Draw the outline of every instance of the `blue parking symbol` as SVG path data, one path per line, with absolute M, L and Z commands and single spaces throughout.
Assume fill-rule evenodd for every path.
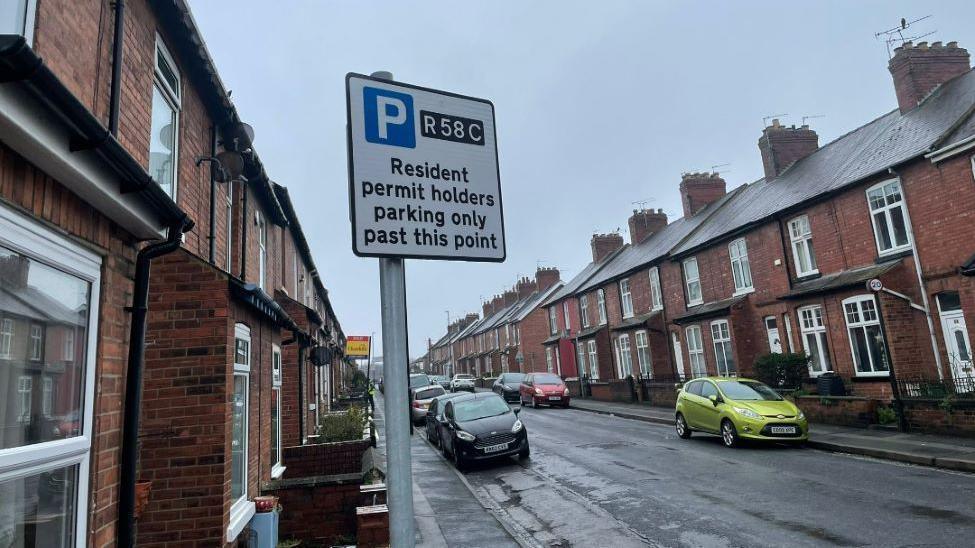
M 416 143 L 415 126 L 412 95 L 371 87 L 363 87 L 363 98 L 365 125 L 365 137 L 368 142 L 415 149 Z

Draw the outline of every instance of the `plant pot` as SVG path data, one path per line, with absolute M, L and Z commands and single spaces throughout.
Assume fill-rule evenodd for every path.
M 143 481 L 139 482 L 136 482 L 135 491 L 135 505 L 134 512 L 135 518 L 139 518 L 148 506 L 152 482 L 150 481 Z

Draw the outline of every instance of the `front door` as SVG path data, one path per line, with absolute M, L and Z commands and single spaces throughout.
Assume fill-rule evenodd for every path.
M 972 350 L 965 320 L 957 293 L 938 293 L 938 301 L 945 342 L 953 379 L 969 378 L 975 376 L 975 369 L 973 365 Z M 961 392 L 965 385 L 959 384 L 955 389 Z
M 675 364 L 678 375 L 682 378 L 686 378 L 683 361 L 682 350 L 681 344 L 677 333 L 672 333 L 672 340 Z
M 769 316 L 764 319 L 765 326 L 767 331 L 768 342 L 771 353 L 782 354 L 782 346 L 777 325 L 777 319 L 773 316 Z

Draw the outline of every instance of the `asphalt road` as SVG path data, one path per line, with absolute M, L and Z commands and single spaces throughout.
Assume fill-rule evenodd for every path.
M 689 441 L 676 438 L 673 428 L 575 410 L 525 408 L 521 415 L 529 431 L 532 455 L 529 461 L 508 460 L 477 466 L 465 476 L 481 500 L 488 500 L 507 525 L 543 546 L 703 546 L 975 546 L 975 475 L 952 472 L 786 446 L 754 446 L 737 449 L 724 448 L 717 437 L 696 434 Z

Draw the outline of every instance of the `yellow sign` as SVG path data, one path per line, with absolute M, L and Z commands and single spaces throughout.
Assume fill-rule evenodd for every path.
M 346 343 L 346 356 L 353 358 L 369 358 L 370 342 L 370 336 L 347 336 Z

